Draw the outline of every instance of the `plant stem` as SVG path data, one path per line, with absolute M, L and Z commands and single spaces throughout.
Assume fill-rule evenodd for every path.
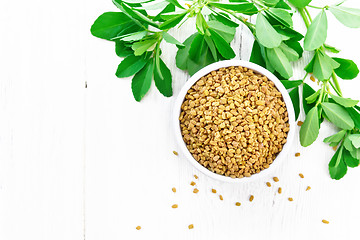
M 338 82 L 335 72 L 333 70 L 332 74 L 332 78 L 334 85 L 335 83 L 335 88 L 333 87 L 334 89 L 341 98 L 342 96 L 342 94 L 339 83 Z
M 319 9 L 324 9 L 322 7 L 312 6 L 313 5 L 309 5 L 307 6 L 312 8 Z
M 339 92 L 338 91 L 334 85 L 330 80 L 329 82 L 330 84 L 333 89 L 337 94 L 339 96 L 341 96 L 341 93 Z
M 307 15 L 310 21 L 310 24 L 312 22 L 312 18 L 307 8 L 306 7 L 304 8 Z
M 308 18 L 306 14 L 304 9 L 298 9 L 301 16 L 305 24 L 305 25 L 307 29 L 310 25 L 309 19 Z

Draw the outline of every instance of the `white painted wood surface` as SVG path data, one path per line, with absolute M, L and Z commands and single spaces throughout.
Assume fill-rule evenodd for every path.
M 327 164 L 334 151 L 320 140 L 334 132 L 334 128 L 325 123 L 322 127 L 318 141 L 310 147 L 303 149 L 297 141 L 285 164 L 274 173 L 281 181 L 268 188 L 265 184 L 269 179 L 259 182 L 243 184 L 233 184 L 217 182 L 199 173 L 180 154 L 177 158 L 171 152 L 178 149 L 173 139 L 170 116 L 174 99 L 189 75 L 176 68 L 174 60 L 176 47 L 163 44 L 163 58 L 172 71 L 174 80 L 174 97 L 163 98 L 153 86 L 141 103 L 136 103 L 130 92 L 130 79 L 118 79 L 113 75 L 120 60 L 115 54 L 113 44 L 90 36 L 89 27 L 98 15 L 106 11 L 116 11 L 110 0 L 66 1 L 9 1 L 1 3 L 0 14 L 0 27 L 2 31 L 0 41 L 0 239 L 9 240 L 32 239 L 40 240 L 157 239 L 359 239 L 360 208 L 359 169 L 350 169 L 342 181 L 333 181 L 328 177 Z M 340 57 L 350 58 L 360 63 L 358 42 L 360 30 L 343 27 L 329 14 L 329 31 L 328 42 L 341 48 Z M 253 38 L 247 31 L 239 29 L 232 45 L 237 52 L 237 58 L 248 59 Z M 346 96 L 359 99 L 360 78 L 353 81 L 342 81 L 341 85 Z M 195 29 L 191 23 L 171 33 L 181 41 Z M 300 69 L 310 59 L 306 53 L 304 58 L 295 65 Z M 346 5 L 360 8 L 360 3 L 355 0 L 348 0 Z M 195 181 L 200 193 L 192 193 L 191 181 Z M 210 192 L 213 187 L 225 198 L 220 202 L 218 195 Z M 299 70 L 295 72 L 295 78 L 303 77 L 304 72 Z M 250 193 L 256 197 L 252 204 L 248 200 Z M 275 193 L 278 187 L 284 188 L 281 195 Z M 322 224 L 321 219 L 329 219 L 330 225 Z M 295 159 L 294 152 L 301 152 L 301 157 Z M 171 204 L 179 204 L 179 209 L 172 209 Z M 243 203 L 239 208 L 233 204 L 237 201 Z M 194 224 L 194 230 L 187 229 L 188 224 Z M 306 176 L 303 180 L 298 177 L 300 172 Z M 288 202 L 287 197 L 294 197 L 294 202 Z M 194 180 L 193 174 L 199 175 L 199 180 Z M 143 227 L 140 231 L 135 230 L 136 225 Z M 308 185 L 312 188 L 309 192 L 304 191 Z M 298 23 L 297 28 L 303 31 L 303 26 Z M 171 187 L 176 187 L 176 194 L 171 191 Z M 84 87 L 87 80 L 88 89 Z

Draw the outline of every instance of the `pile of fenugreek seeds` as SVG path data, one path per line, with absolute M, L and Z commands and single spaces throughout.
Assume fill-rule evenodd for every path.
M 248 177 L 269 167 L 286 142 L 287 132 L 289 131 L 288 114 L 281 94 L 272 82 L 264 76 L 244 67 L 233 67 L 221 68 L 208 74 L 197 81 L 188 91 L 183 102 L 179 119 L 183 138 L 190 152 L 198 162 L 213 172 L 234 178 Z

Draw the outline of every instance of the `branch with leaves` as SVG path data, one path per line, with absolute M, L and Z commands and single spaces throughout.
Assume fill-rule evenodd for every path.
M 339 146 L 329 165 L 330 176 L 338 180 L 346 174 L 347 166 L 352 167 L 359 165 L 360 155 L 360 108 L 357 101 L 343 97 L 337 76 L 344 80 L 356 78 L 359 71 L 355 63 L 347 59 L 331 57 L 327 53 L 340 53 L 337 49 L 325 43 L 327 32 L 327 21 L 326 12 L 330 11 L 345 27 L 360 28 L 360 10 L 341 6 L 343 2 L 330 6 L 319 7 L 309 5 L 311 0 L 230 0 L 226 3 L 215 0 L 191 0 L 181 4 L 176 0 L 113 0 L 114 4 L 121 12 L 107 12 L 98 17 L 90 29 L 94 36 L 115 42 L 115 51 L 118 56 L 124 58 L 119 65 L 115 75 L 120 78 L 132 77 L 132 91 L 136 101 L 140 101 L 149 90 L 153 79 L 158 90 L 166 97 L 172 96 L 172 76 L 169 69 L 161 58 L 161 44 L 163 40 L 178 47 L 176 58 L 176 66 L 192 75 L 207 65 L 217 61 L 234 58 L 235 54 L 230 45 L 234 38 L 236 28 L 241 24 L 249 29 L 255 39 L 249 60 L 266 68 L 276 75 L 289 91 L 297 119 L 300 112 L 300 96 L 303 101 L 302 107 L 306 115 L 305 121 L 300 130 L 300 141 L 303 146 L 309 146 L 316 140 L 322 122 L 325 118 L 341 129 L 338 133 L 323 140 L 333 146 Z M 289 80 L 293 74 L 291 63 L 301 58 L 304 50 L 313 53 L 313 58 L 305 68 L 306 74 L 302 80 Z M 195 32 L 182 43 L 168 33 L 169 29 L 178 28 L 190 18 L 195 18 Z M 292 16 L 296 11 L 299 12 L 307 28 L 305 36 L 294 29 Z M 310 73 L 312 79 L 317 78 L 320 88 L 316 91 L 305 82 Z M 319 14 L 312 20 L 307 8 L 319 9 Z M 255 25 L 246 19 L 253 15 L 257 15 Z M 299 44 L 303 38 L 305 43 Z

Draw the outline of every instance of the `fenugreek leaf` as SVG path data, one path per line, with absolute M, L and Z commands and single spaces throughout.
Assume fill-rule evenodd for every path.
M 359 166 L 360 161 L 352 156 L 348 150 L 344 149 L 343 152 L 343 156 L 345 164 L 349 167 L 353 168 Z
M 280 0 L 261 0 L 268 6 L 275 6 L 279 1 Z
M 266 64 L 264 59 L 261 53 L 261 51 L 259 43 L 255 40 L 253 44 L 252 50 L 251 53 L 250 59 L 249 61 L 257 64 L 263 67 L 266 67 Z
M 130 77 L 141 70 L 147 62 L 143 56 L 137 56 L 131 55 L 129 56 L 128 56 L 124 59 L 122 61 L 118 66 L 116 73 L 116 76 L 120 78 Z
M 320 51 L 316 51 L 314 58 L 313 65 L 313 71 L 314 75 L 317 79 L 322 80 L 329 79 L 331 75 L 333 70 L 338 67 L 339 67 L 339 64 L 324 53 Z
M 168 20 L 167 20 L 158 27 L 162 30 L 163 30 L 172 28 L 176 26 L 187 14 L 187 12 L 183 12 L 183 13 L 175 15 L 174 17 Z
M 196 17 L 196 27 L 199 33 L 203 35 L 205 34 L 205 31 L 207 27 L 206 21 L 201 13 L 202 12 L 199 12 Z
M 303 124 L 300 129 L 300 142 L 303 147 L 309 146 L 310 145 L 315 141 L 318 136 L 319 132 L 319 123 L 318 110 L 317 106 L 314 106 L 308 113 Z
M 314 91 L 308 84 L 304 83 L 303 88 L 303 107 L 305 114 L 309 114 L 307 113 L 316 105 L 314 104 L 308 104 L 306 100 L 306 98 L 310 96 L 315 93 L 315 89 Z
M 288 4 L 283 1 L 285 0 L 280 0 L 275 6 L 275 8 L 280 8 L 284 9 L 291 10 L 291 8 Z
M 289 93 L 291 100 L 293 104 L 295 115 L 295 120 L 297 120 L 299 116 L 300 110 L 300 102 L 299 89 L 300 88 L 296 87 L 289 92 Z
M 327 35 L 327 29 L 328 25 L 325 10 L 322 10 L 315 18 L 311 24 L 310 25 L 305 36 L 304 41 L 304 49 L 308 51 L 312 51 L 318 48 L 322 45 L 323 45 L 326 39 Z
M 279 47 L 286 56 L 289 61 L 295 61 L 299 59 L 299 55 L 295 50 L 291 48 L 283 42 L 282 42 Z
M 317 91 L 311 95 L 305 98 L 306 102 L 309 104 L 313 103 L 318 99 L 320 92 L 320 90 Z
M 268 48 L 275 48 L 281 45 L 282 39 L 281 35 L 276 31 L 268 21 L 263 14 L 259 13 L 257 16 L 255 30 L 256 28 L 256 37 L 260 43 L 262 45 Z
M 266 54 L 269 59 L 271 59 L 271 64 L 272 66 L 280 75 L 286 79 L 288 79 L 293 75 L 293 71 L 290 63 L 288 59 L 281 49 L 279 48 L 267 48 L 266 50 Z
M 217 52 L 218 52 L 215 45 L 213 41 L 209 36 L 205 35 L 204 38 L 212 54 L 215 61 L 218 61 L 218 56 Z
M 268 8 L 270 9 L 266 11 L 267 14 L 283 25 L 288 27 L 292 27 L 293 25 L 292 17 L 291 16 L 289 12 L 283 9 L 277 8 Z
M 133 95 L 136 101 L 138 101 L 138 102 L 143 98 L 150 88 L 153 74 L 153 60 L 152 62 L 151 60 L 146 63 L 145 67 L 135 74 L 132 80 L 131 88 L 132 88 Z
M 230 3 L 226 3 L 210 2 L 209 5 L 210 5 L 217 8 L 227 10 L 231 10 L 235 11 L 239 13 L 247 14 L 248 15 L 252 15 L 258 12 L 258 11 L 254 4 L 249 2 L 244 2 Z
M 354 78 L 359 74 L 359 70 L 357 66 L 352 60 L 339 58 L 333 58 L 336 62 L 340 64 L 341 65 L 337 68 L 335 70 L 336 75 L 345 80 L 355 79 Z
M 204 37 L 204 35 L 198 34 L 197 34 L 193 40 L 191 44 L 191 46 L 189 50 L 189 57 L 196 62 L 197 62 L 200 60 L 201 54 L 207 46 Z
M 128 15 L 137 20 L 143 23 L 148 24 L 154 27 L 158 28 L 158 24 L 154 23 L 153 21 L 143 14 L 143 12 L 135 10 L 132 6 L 125 3 L 121 3 L 121 5 L 123 9 Z
M 177 47 L 182 48 L 186 46 L 184 44 L 180 42 L 168 33 L 166 32 L 161 33 L 163 34 L 163 37 L 166 42 L 177 45 Z
M 116 40 L 115 43 L 115 50 L 116 54 L 120 57 L 125 57 L 130 55 L 133 54 L 133 51 L 129 45 L 128 47 L 128 43 L 122 42 L 124 41 Z
M 156 64 L 160 64 L 159 65 L 158 67 L 154 67 L 154 81 L 157 88 L 160 92 L 162 94 L 166 97 L 168 97 L 172 96 L 172 77 L 171 73 L 169 69 L 160 57 L 160 61 L 157 63 L 156 61 Z M 157 71 L 161 70 L 161 74 Z
M 157 41 L 157 39 L 155 38 L 150 38 L 145 40 L 137 42 L 135 42 L 132 46 L 133 51 L 134 49 L 134 55 L 137 56 L 141 55 L 150 49 L 151 50 L 155 45 Z
M 215 14 L 211 14 L 210 17 L 212 19 L 214 19 L 218 21 L 219 22 L 224 23 L 222 24 L 226 25 L 230 27 L 234 27 L 235 28 L 239 26 L 240 25 L 230 19 L 226 14 L 220 12 L 220 13 Z
M 286 89 L 291 89 L 295 87 L 299 86 L 304 82 L 301 80 L 280 80 L 282 84 L 283 84 Z
M 227 41 L 219 35 L 216 31 L 211 28 L 208 29 L 211 35 L 210 37 L 213 41 L 217 49 L 222 56 L 226 59 L 230 59 L 235 57 L 235 53 L 234 52 Z
M 224 38 L 226 42 L 230 43 L 234 38 L 235 33 L 236 29 L 233 27 L 228 26 L 223 24 L 223 23 L 216 21 L 211 21 L 213 20 L 209 21 L 208 21 L 207 25 L 213 30 L 214 30 Z
M 360 113 L 354 108 L 356 107 L 358 106 L 356 106 L 351 108 L 346 108 L 346 110 L 349 114 L 353 120 L 354 122 L 355 127 L 358 129 L 360 129 Z
M 188 69 L 187 68 L 187 62 L 189 58 L 189 50 L 191 46 L 191 44 L 196 36 L 200 34 L 196 33 L 186 39 L 183 43 L 186 46 L 183 48 L 178 50 L 176 56 L 176 66 L 181 69 L 184 70 Z
M 346 112 L 345 108 L 337 104 L 328 102 L 325 102 L 321 103 L 321 106 L 329 120 L 335 125 L 343 129 L 350 130 L 354 128 L 354 123 L 347 111 Z
M 338 144 L 344 137 L 346 133 L 346 130 L 340 130 L 339 132 L 326 138 L 325 138 L 323 142 L 326 143 L 334 142 Z
M 311 1 L 312 0 L 288 0 L 291 4 L 298 8 L 303 8 L 307 6 Z
M 352 100 L 354 99 L 340 97 L 332 94 L 330 94 L 331 98 L 337 103 L 345 107 L 352 107 L 358 104 L 359 102 L 359 100 Z
M 356 149 L 353 145 L 349 137 L 350 135 L 349 133 L 345 138 L 343 144 L 346 150 L 347 149 L 350 153 L 352 152 L 356 150 Z
M 331 12 L 338 20 L 339 21 L 346 26 L 352 28 L 359 28 L 360 26 L 360 9 L 351 8 L 340 6 L 330 6 L 329 9 Z
M 185 9 L 182 5 L 181 6 L 177 0 L 164 0 L 176 6 L 177 7 L 184 9 Z
M 303 49 L 298 41 L 292 40 L 288 40 L 283 42 L 289 47 L 296 51 L 298 54 L 298 58 L 301 58 L 303 53 Z
M 343 147 L 341 146 L 342 147 L 338 148 L 334 155 L 329 163 L 329 172 L 332 179 L 340 180 L 346 173 L 347 171 L 347 167 L 345 163 L 344 164 L 343 153 Z
M 333 53 L 339 53 L 340 51 L 340 50 L 334 47 L 327 44 L 324 44 L 324 48 L 329 51 Z
M 352 143 L 355 148 L 360 148 L 360 134 L 351 134 L 349 137 L 349 139 Z
M 153 18 L 153 21 L 162 21 L 162 17 L 161 16 L 166 13 L 170 13 L 175 11 L 175 7 L 174 5 L 169 3 L 164 9 Z

